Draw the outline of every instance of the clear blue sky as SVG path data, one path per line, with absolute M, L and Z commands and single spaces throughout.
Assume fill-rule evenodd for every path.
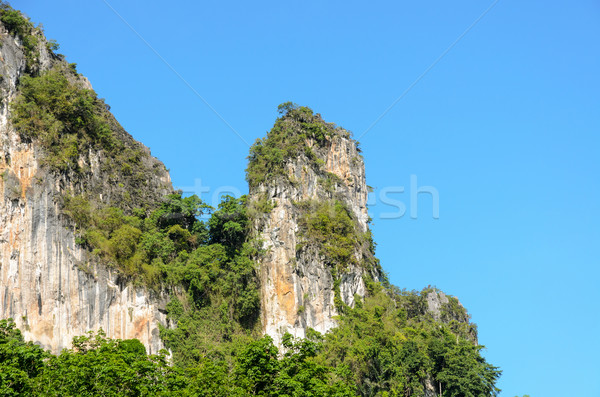
M 432 284 L 459 298 L 479 326 L 481 344 L 487 345 L 486 358 L 504 370 L 500 383 L 503 396 L 600 396 L 599 300 L 600 288 L 600 3 L 596 1 L 500 1 L 361 139 L 369 184 L 375 188 L 371 213 L 378 254 L 394 285 L 414 290 Z M 102 0 L 68 1 L 12 1 L 35 21 L 44 23 L 47 35 L 61 43 L 61 50 L 91 81 L 100 97 L 105 97 L 120 122 L 170 168 L 175 186 L 193 186 L 197 179 L 212 190 L 202 196 L 208 202 L 219 186 L 230 186 L 247 193 L 244 175 L 248 145 L 272 127 L 278 103 L 290 100 L 313 108 L 329 121 L 342 125 L 358 137 L 491 5 L 493 1 L 375 1 L 232 2 L 107 0 L 122 16 L 244 139 L 239 138 Z M 439 193 L 439 219 L 432 219 L 432 197 L 420 194 L 417 220 L 410 217 L 410 175 L 416 175 L 419 186 L 432 185 Z M 380 199 L 386 188 L 388 197 L 403 202 L 408 212 L 400 219 L 381 219 L 381 214 L 396 211 Z M 405 193 L 389 193 L 389 188 L 405 186 Z

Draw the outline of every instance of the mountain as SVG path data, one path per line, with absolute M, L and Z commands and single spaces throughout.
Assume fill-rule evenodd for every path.
M 369 222 L 364 161 L 350 132 L 327 121 L 307 107 L 288 102 L 279 106 L 280 115 L 268 135 L 251 146 L 247 170 L 248 196 L 226 198 L 214 209 L 195 196 L 185 197 L 173 188 L 164 165 L 120 126 L 90 84 L 27 17 L 0 2 L 0 59 L 2 65 L 0 122 L 0 393 L 11 395 L 149 395 L 402 395 L 429 396 L 496 395 L 499 371 L 481 357 L 476 328 L 459 300 L 431 287 L 419 292 L 402 290 L 390 284 L 377 258 Z
M 162 163 L 151 156 L 149 150 L 126 133 L 95 94 L 89 82 L 59 55 L 55 54 L 39 29 L 17 13 L 9 14 L 4 12 L 0 29 L 0 55 L 2 63 L 0 118 L 0 257 L 0 318 L 13 317 L 26 337 L 55 352 L 69 346 L 73 337 L 94 329 L 103 328 L 111 337 L 140 339 L 153 353 L 163 347 L 158 334 L 158 324 L 165 321 L 163 296 L 151 296 L 144 288 L 128 285 L 115 269 L 105 266 L 82 245 L 77 243 L 76 219 L 67 215 L 69 198 L 84 198 L 95 206 L 117 203 L 126 211 L 139 207 L 155 208 L 161 199 L 172 190 L 169 174 Z
M 336 326 L 334 318 L 344 306 L 354 306 L 355 295 L 362 298 L 366 293 L 365 279 L 383 281 L 383 274 L 374 253 L 374 246 L 368 226 L 367 200 L 368 188 L 366 184 L 364 162 L 355 142 L 348 131 L 324 121 L 319 114 L 313 114 L 312 110 L 288 103 L 279 107 L 283 115 L 265 139 L 257 141 L 251 150 L 247 173 L 250 186 L 249 203 L 264 210 L 255 216 L 253 230 L 264 243 L 265 254 L 259 258 L 260 272 L 262 319 L 264 331 L 278 341 L 286 331 L 297 337 L 305 337 L 309 327 L 323 333 Z

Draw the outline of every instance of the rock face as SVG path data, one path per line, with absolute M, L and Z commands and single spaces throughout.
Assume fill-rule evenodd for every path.
M 144 155 L 139 166 L 153 176 L 142 183 L 133 181 L 119 185 L 102 172 L 103 165 L 111 161 L 105 154 L 93 150 L 80 154 L 78 162 L 86 172 L 57 174 L 49 171 L 40 162 L 41 150 L 36 141 L 24 142 L 11 125 L 10 116 L 11 104 L 19 93 L 19 82 L 32 66 L 27 64 L 27 57 L 33 58 L 33 70 L 37 74 L 56 66 L 67 67 L 62 57 L 50 53 L 41 32 L 36 32 L 39 41 L 33 54 L 27 54 L 20 37 L 16 36 L 0 23 L 1 98 L 0 111 L 0 220 L 0 318 L 13 317 L 26 338 L 54 352 L 70 347 L 72 338 L 91 330 L 103 329 L 110 338 L 138 338 L 152 354 L 163 347 L 158 334 L 158 324 L 166 322 L 164 311 L 165 297 L 151 294 L 146 290 L 126 285 L 115 272 L 94 261 L 89 252 L 77 244 L 71 222 L 61 212 L 61 195 L 66 191 L 78 194 L 87 193 L 98 196 L 99 201 L 109 203 L 130 192 L 139 191 L 144 202 L 155 200 L 172 191 L 169 175 L 162 164 L 150 156 L 149 150 L 136 142 L 114 122 L 118 135 L 128 146 L 138 148 Z M 79 75 L 77 83 L 84 88 L 92 89 L 86 79 Z
M 336 294 L 343 304 L 352 306 L 356 295 L 363 297 L 366 292 L 364 275 L 376 280 L 381 276 L 378 264 L 368 248 L 359 244 L 355 246 L 352 255 L 356 260 L 343 265 L 343 270 L 337 270 L 327 259 L 319 245 L 306 236 L 302 220 L 313 212 L 318 202 L 340 202 L 348 212 L 354 224 L 354 232 L 358 235 L 364 235 L 368 232 L 367 189 L 363 159 L 348 132 L 324 123 L 317 114 L 316 119 L 329 131 L 329 135 L 320 143 L 309 137 L 300 141 L 301 148 L 295 156 L 287 159 L 283 165 L 283 175 L 276 177 L 270 176 L 254 186 L 250 183 L 250 202 L 268 201 L 274 207 L 255 221 L 255 228 L 266 252 L 259 260 L 260 268 L 262 321 L 264 332 L 272 337 L 278 344 L 286 331 L 297 337 L 304 337 L 309 327 L 323 333 L 336 326 L 335 317 L 338 313 Z M 299 128 L 293 117 L 288 115 L 283 122 L 293 124 Z
M 426 306 L 425 311 L 434 321 L 448 324 L 454 322 L 459 323 L 464 325 L 465 333 L 465 337 L 470 340 L 475 344 L 478 344 L 477 326 L 470 322 L 470 316 L 464 307 L 456 297 L 447 295 L 442 291 L 435 288 L 427 287 L 425 297 Z
M 434 289 L 434 290 L 428 292 L 426 296 L 427 308 L 427 312 L 430 313 L 435 321 L 442 321 L 442 312 L 444 305 L 448 305 L 449 299 L 443 291 L 438 291 Z

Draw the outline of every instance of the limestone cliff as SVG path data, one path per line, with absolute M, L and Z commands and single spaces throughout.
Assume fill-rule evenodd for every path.
M 255 144 L 251 152 L 248 173 L 251 207 L 257 208 L 254 228 L 266 252 L 259 258 L 261 289 L 262 322 L 265 332 L 279 342 L 283 333 L 288 332 L 298 337 L 304 337 L 309 327 L 323 333 L 336 325 L 335 317 L 345 305 L 352 306 L 356 295 L 364 296 L 366 292 L 365 280 L 380 279 L 380 266 L 373 255 L 373 248 L 368 227 L 367 199 L 368 191 L 363 160 L 356 143 L 346 130 L 325 122 L 308 108 L 287 105 L 291 108 L 281 117 L 267 137 Z
M 0 96 L 0 268 L 0 318 L 12 317 L 23 331 L 25 337 L 55 352 L 69 346 L 73 337 L 102 327 L 110 338 L 137 338 L 154 354 L 163 346 L 158 334 L 158 324 L 166 322 L 162 308 L 166 298 L 126 284 L 114 270 L 101 264 L 83 247 L 77 244 L 72 221 L 63 214 L 62 201 L 65 194 L 84 194 L 97 202 L 109 204 L 119 202 L 124 208 L 153 203 L 173 189 L 163 163 L 150 156 L 149 150 L 133 140 L 106 111 L 102 114 L 123 151 L 135 154 L 138 172 L 133 174 L 126 169 L 115 170 L 116 159 L 107 150 L 91 145 L 70 155 L 69 160 L 76 166 L 64 169 L 50 166 L 49 159 L 54 146 L 43 147 L 40 138 L 25 139 L 13 126 L 13 106 L 20 94 L 23 81 L 29 78 L 43 76 L 50 70 L 60 70 L 77 89 L 91 90 L 90 83 L 71 68 L 61 55 L 56 55 L 39 30 L 18 15 L 0 25 L 0 57 L 1 67 Z

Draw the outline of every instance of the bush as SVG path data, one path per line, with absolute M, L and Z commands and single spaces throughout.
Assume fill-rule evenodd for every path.
M 340 202 L 336 200 L 329 201 L 303 202 L 295 204 L 303 211 L 299 221 L 304 244 L 317 244 L 324 258 L 330 265 L 339 270 L 343 270 L 351 263 L 358 264 L 355 255 L 361 244 L 356 226 L 350 211 Z
M 107 123 L 103 118 L 103 111 L 93 91 L 81 88 L 67 79 L 64 70 L 55 68 L 38 77 L 23 76 L 20 83 L 20 94 L 12 105 L 12 122 L 22 139 L 27 140 L 36 139 L 41 145 L 45 152 L 44 164 L 57 171 L 80 170 L 77 162 L 80 153 L 84 153 L 91 147 L 99 149 L 112 147 L 114 139 Z

